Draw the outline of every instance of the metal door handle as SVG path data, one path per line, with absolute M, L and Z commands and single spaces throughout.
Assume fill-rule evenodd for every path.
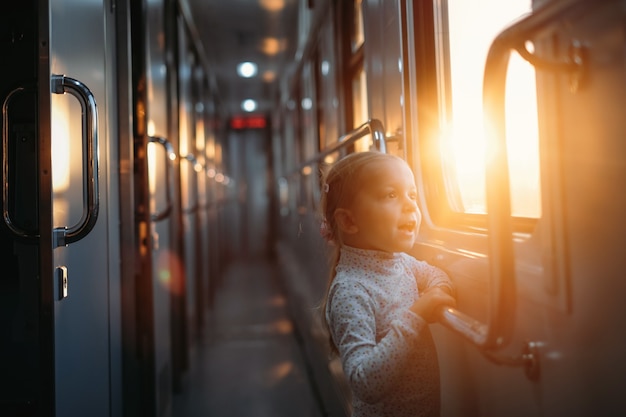
M 166 139 L 162 137 L 150 136 L 148 138 L 149 143 L 157 143 L 163 146 L 165 150 L 165 173 L 166 181 L 165 185 L 166 199 L 166 206 L 163 211 L 154 213 L 151 214 L 151 220 L 155 222 L 165 219 L 170 215 L 172 208 L 172 199 L 170 183 L 171 162 L 176 160 L 177 156 L 171 143 Z
M 83 212 L 80 221 L 71 227 L 60 227 L 53 229 L 54 247 L 66 246 L 83 238 L 92 230 L 96 223 L 99 210 L 99 180 L 98 157 L 99 152 L 98 137 L 98 118 L 96 102 L 94 96 L 87 86 L 75 79 L 60 75 L 53 75 L 51 77 L 51 92 L 57 94 L 69 93 L 77 99 L 81 105 L 83 158 Z

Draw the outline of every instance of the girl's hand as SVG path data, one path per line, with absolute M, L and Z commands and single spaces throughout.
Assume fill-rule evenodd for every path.
M 420 295 L 419 297 L 410 308 L 411 311 L 423 318 L 429 323 L 434 323 L 437 319 L 437 312 L 440 306 L 455 307 L 456 305 L 456 300 L 446 291 L 440 287 L 432 287 L 427 291 Z

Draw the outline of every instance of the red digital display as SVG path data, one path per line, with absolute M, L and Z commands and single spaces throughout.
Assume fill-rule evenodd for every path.
M 267 124 L 266 118 L 263 116 L 236 116 L 231 118 L 230 125 L 231 128 L 236 130 L 247 129 L 256 129 L 265 128 Z

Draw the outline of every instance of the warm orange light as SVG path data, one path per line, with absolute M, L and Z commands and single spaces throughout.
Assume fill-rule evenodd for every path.
M 184 286 L 181 277 L 183 274 L 183 267 L 180 258 L 174 253 L 166 249 L 158 251 L 157 268 L 157 279 L 161 288 L 176 295 L 180 295 L 184 293 Z
M 155 123 L 151 118 L 147 123 L 147 132 L 148 136 L 154 136 L 155 134 L 156 129 L 155 128 Z
M 215 146 L 215 142 L 213 137 L 210 137 L 206 145 L 206 154 L 207 158 L 211 160 L 211 159 L 215 158 L 215 151 L 216 153 Z
M 278 320 L 274 322 L 271 324 L 272 328 L 273 331 L 280 334 L 288 334 L 292 332 L 293 330 L 293 325 L 291 321 L 286 319 L 281 319 L 283 320 Z
M 285 50 L 286 46 L 286 39 L 279 39 L 272 37 L 267 37 L 269 38 L 264 38 L 261 44 L 260 48 L 263 53 L 270 56 L 275 55 Z
M 51 130 L 52 167 L 53 191 L 61 193 L 68 190 L 70 183 L 70 130 L 69 121 L 70 113 L 69 102 L 70 98 L 66 95 L 52 95 L 51 100 Z
M 179 130 L 180 137 L 179 138 L 179 155 L 186 155 L 190 153 L 190 140 L 189 136 L 190 130 L 190 123 L 188 114 L 189 114 L 186 103 L 181 103 L 181 107 L 179 123 L 180 123 Z
M 259 4 L 266 10 L 270 12 L 278 12 L 282 10 L 285 6 L 285 1 L 283 0 L 259 0 Z
M 156 187 L 156 167 L 157 163 L 156 158 L 156 145 L 150 141 L 147 146 L 147 154 L 148 174 L 148 178 L 149 188 L 150 194 L 154 194 Z
M 330 165 L 334 163 L 336 159 L 337 158 L 333 155 L 327 155 L 324 159 L 324 163 Z
M 271 82 L 275 80 L 276 78 L 276 72 L 269 70 L 267 71 L 265 71 L 262 76 L 263 81 L 267 82 Z
M 488 49 L 495 36 L 511 22 L 530 11 L 530 0 L 520 0 L 509 2 L 504 6 L 500 0 L 480 0 L 474 3 L 463 0 L 448 0 L 449 47 L 451 106 L 447 113 L 448 121 L 441 124 L 441 149 L 448 178 L 457 184 L 462 206 L 454 208 L 471 213 L 486 213 L 485 181 L 486 151 L 485 130 L 483 115 L 482 92 L 484 65 Z M 534 68 L 514 53 L 509 62 L 506 87 L 506 135 L 511 187 L 512 211 L 515 216 L 540 217 L 539 165 L 537 104 Z M 481 19 L 485 10 L 490 10 L 490 20 Z M 481 25 L 477 27 L 475 21 L 481 21 Z M 442 89 L 442 98 L 446 92 Z
M 196 148 L 199 152 L 200 150 L 200 155 L 202 155 L 202 152 L 205 148 L 205 128 L 204 121 L 200 115 L 199 116 L 196 120 Z
M 222 149 L 221 144 L 217 143 L 216 142 L 215 149 L 215 164 L 219 165 L 220 164 L 222 163 Z
M 267 383 L 271 386 L 276 384 L 280 382 L 285 378 L 293 371 L 294 367 L 294 363 L 290 361 L 286 361 L 276 365 L 269 370 L 269 374 L 267 379 Z

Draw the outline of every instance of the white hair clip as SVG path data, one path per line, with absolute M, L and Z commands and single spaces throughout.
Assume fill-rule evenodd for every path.
M 329 192 L 329 184 L 327 183 L 326 182 L 323 186 L 323 190 L 326 194 L 327 193 Z

